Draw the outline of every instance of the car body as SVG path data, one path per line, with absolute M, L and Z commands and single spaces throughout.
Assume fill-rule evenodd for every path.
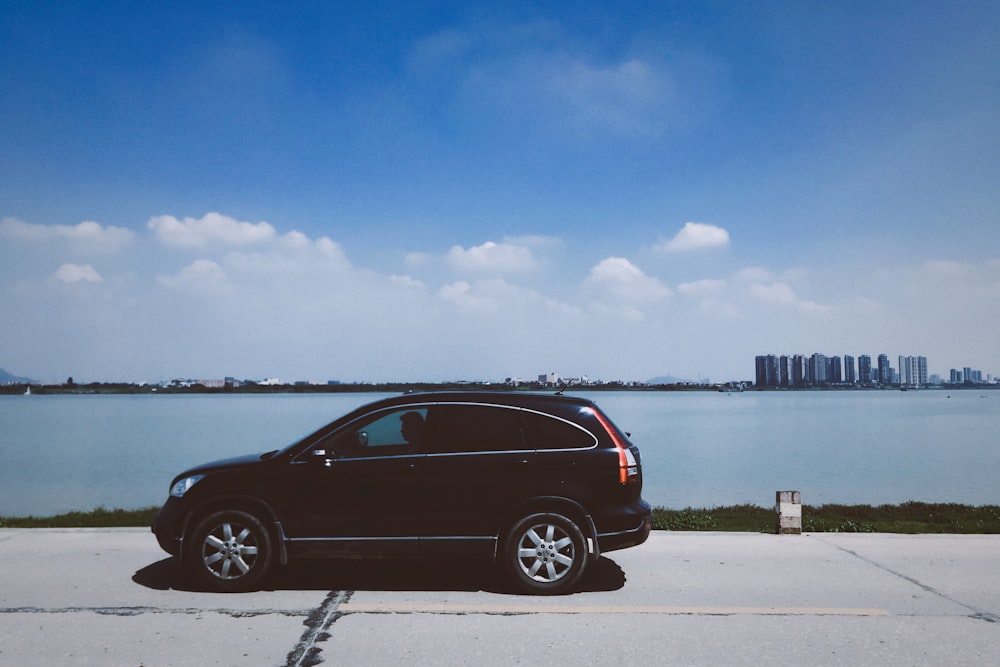
M 641 498 L 642 478 L 640 452 L 592 401 L 580 397 L 520 392 L 426 392 L 394 396 L 360 407 L 282 450 L 210 463 L 185 471 L 172 480 L 169 497 L 151 526 L 162 548 L 179 559 L 200 584 L 213 591 L 254 590 L 277 565 L 308 557 L 363 558 L 483 556 L 500 565 L 519 590 L 532 593 L 563 593 L 573 588 L 589 562 L 605 552 L 643 543 L 651 528 L 651 507 Z

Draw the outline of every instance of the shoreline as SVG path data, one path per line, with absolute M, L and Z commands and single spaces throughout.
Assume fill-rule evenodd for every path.
M 751 381 L 732 381 L 712 383 L 679 382 L 670 384 L 620 381 L 584 383 L 578 382 L 547 384 L 534 382 L 453 381 L 449 382 L 358 382 L 319 384 L 305 383 L 261 384 L 242 382 L 220 386 L 208 386 L 197 382 L 167 385 L 123 382 L 76 384 L 13 383 L 0 385 L 0 396 L 38 395 L 242 395 L 376 393 L 400 393 L 440 391 L 554 392 L 558 391 L 613 392 L 703 392 L 731 394 L 762 392 L 768 393 L 859 392 L 991 391 L 1000 389 L 1000 383 L 964 384 L 937 384 L 914 387 L 895 385 L 826 384 L 815 386 L 787 387 L 755 387 Z
M 967 505 L 951 503 L 929 503 L 909 501 L 901 504 L 871 505 L 826 504 L 818 506 L 802 505 L 802 532 L 894 533 L 899 534 L 1000 534 L 1000 505 Z M 655 507 L 653 511 L 653 529 L 671 531 L 739 532 L 774 533 L 777 514 L 774 509 L 755 505 L 737 505 L 711 508 L 688 508 L 677 510 Z M 86 512 L 71 512 L 45 517 L 0 517 L 0 528 L 86 528 L 149 527 L 159 508 L 154 506 L 134 510 L 97 508 Z

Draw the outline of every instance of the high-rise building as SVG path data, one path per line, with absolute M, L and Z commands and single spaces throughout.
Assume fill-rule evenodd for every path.
M 832 383 L 838 383 L 842 382 L 842 375 L 841 360 L 840 356 L 836 356 L 827 358 L 827 382 Z
M 788 387 L 790 384 L 790 377 L 791 365 L 790 358 L 786 355 L 782 355 L 779 359 L 779 371 L 780 375 L 779 380 L 779 385 L 783 387 Z
M 861 355 L 858 359 L 858 372 L 860 384 L 869 384 L 873 382 L 871 359 L 870 355 Z
M 927 362 L 926 357 L 918 356 L 905 356 L 899 355 L 899 384 L 905 387 L 922 387 L 928 385 L 928 379 Z
M 884 386 L 892 385 L 892 370 L 889 364 L 887 354 L 881 354 L 878 356 L 877 377 L 878 383 Z
M 780 363 L 779 358 L 775 355 L 760 355 L 755 357 L 756 377 L 756 386 L 761 387 L 775 387 L 779 386 L 780 378 Z
M 803 355 L 797 354 L 792 357 L 792 368 L 791 373 L 793 386 L 800 387 L 805 384 L 804 365 L 804 359 Z
M 827 359 L 824 354 L 814 353 L 811 358 L 811 366 L 812 373 L 811 384 L 816 385 L 826 384 L 828 382 L 827 375 Z
M 767 372 L 767 359 L 766 355 L 757 355 L 755 358 L 755 386 L 759 387 L 766 386 Z
M 850 384 L 857 384 L 857 379 L 856 370 L 854 357 L 850 355 L 844 355 L 844 381 Z

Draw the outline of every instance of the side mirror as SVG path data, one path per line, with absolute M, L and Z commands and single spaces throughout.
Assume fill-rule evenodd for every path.
M 357 442 L 358 446 L 363 447 L 367 447 L 369 440 L 368 435 L 366 431 L 358 431 L 357 434 Z

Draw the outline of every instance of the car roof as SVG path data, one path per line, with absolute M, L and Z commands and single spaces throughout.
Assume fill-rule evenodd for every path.
M 514 391 L 509 392 L 495 391 L 450 391 L 433 391 L 411 392 L 374 402 L 367 407 L 385 407 L 415 403 L 481 403 L 536 408 L 553 407 L 557 405 L 593 406 L 592 400 L 577 396 L 566 396 L 561 394 Z

